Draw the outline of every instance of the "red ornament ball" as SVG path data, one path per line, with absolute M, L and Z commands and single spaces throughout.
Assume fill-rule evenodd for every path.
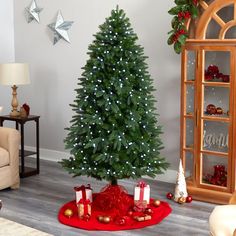
M 125 225 L 126 223 L 126 219 L 123 217 L 119 217 L 116 221 L 115 223 L 118 225 Z
M 149 215 L 153 214 L 153 210 L 150 208 L 146 208 L 144 212 L 144 213 Z
M 192 195 L 191 197 L 190 195 L 186 197 L 186 201 L 187 203 L 191 203 L 192 201 Z
M 91 216 L 89 215 L 91 214 L 85 214 L 87 215 L 83 216 L 83 220 L 85 221 L 89 221 Z
M 131 210 L 129 210 L 127 214 L 128 216 L 132 216 L 133 215 L 133 211 Z
M 173 198 L 173 194 L 170 192 L 166 194 L 166 197 L 171 200 Z
M 229 82 L 230 78 L 229 75 L 223 75 L 222 77 L 222 81 L 225 82 Z
M 207 114 L 213 115 L 211 114 L 216 114 L 217 111 L 215 105 L 211 104 L 209 104 L 206 109 Z

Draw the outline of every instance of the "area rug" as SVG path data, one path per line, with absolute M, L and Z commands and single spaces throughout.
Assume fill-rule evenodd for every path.
M 0 217 L 0 236 L 38 236 L 52 236 L 52 235 L 29 227 L 6 219 Z
M 78 217 L 78 210 L 76 205 L 76 201 L 71 201 L 62 206 L 58 214 L 58 220 L 62 223 L 70 226 L 88 230 L 101 230 L 108 231 L 127 230 L 143 228 L 149 226 L 157 224 L 170 214 L 172 210 L 168 203 L 161 201 L 158 207 L 153 207 L 153 199 L 150 199 L 150 203 L 149 207 L 152 211 L 151 219 L 146 221 L 138 222 L 131 217 L 125 216 L 125 224 L 118 224 L 112 220 L 107 224 L 100 223 L 98 220 L 99 215 L 102 215 L 103 213 L 98 211 L 92 207 L 92 214 L 90 220 L 88 221 L 83 220 Z M 67 208 L 73 210 L 73 215 L 69 218 L 64 214 Z M 130 196 L 131 200 L 134 198 Z M 93 198 L 96 196 L 93 194 Z

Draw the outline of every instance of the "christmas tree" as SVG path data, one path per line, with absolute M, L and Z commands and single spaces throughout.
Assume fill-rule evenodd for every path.
M 99 180 L 104 179 L 110 181 L 113 185 L 117 184 L 117 179 L 131 178 L 135 179 L 145 175 L 153 177 L 157 174 L 161 174 L 168 166 L 164 158 L 160 156 L 160 151 L 163 147 L 160 135 L 162 133 L 160 125 L 158 125 L 154 97 L 152 93 L 154 91 L 153 82 L 147 70 L 146 58 L 142 47 L 136 44 L 138 37 L 134 32 L 128 19 L 123 11 L 117 7 L 100 27 L 100 31 L 95 35 L 95 39 L 89 47 L 89 58 L 83 69 L 82 78 L 79 79 L 79 87 L 75 90 L 77 94 L 76 98 L 71 106 L 75 114 L 72 118 L 67 137 L 65 139 L 65 145 L 67 149 L 70 149 L 71 157 L 61 161 L 62 166 L 70 173 L 76 176 L 85 175 L 93 177 Z

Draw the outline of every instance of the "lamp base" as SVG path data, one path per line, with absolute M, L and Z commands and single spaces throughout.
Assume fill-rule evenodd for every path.
M 16 117 L 20 116 L 20 112 L 18 111 L 17 110 L 18 105 L 17 94 L 17 88 L 19 88 L 15 85 L 13 85 L 12 88 L 12 95 L 13 95 L 11 104 L 12 106 L 12 110 L 10 114 L 11 117 Z
M 10 115 L 12 117 L 19 117 L 20 116 L 20 112 L 15 110 L 11 112 Z

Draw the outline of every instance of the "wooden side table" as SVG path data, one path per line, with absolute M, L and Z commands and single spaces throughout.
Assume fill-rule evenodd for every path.
M 22 178 L 34 175 L 39 174 L 40 170 L 40 166 L 39 149 L 39 120 L 40 116 L 30 115 L 29 116 L 25 118 L 19 117 L 12 117 L 8 115 L 3 115 L 5 116 L 0 116 L 0 126 L 3 126 L 3 122 L 6 121 L 14 121 L 16 129 L 19 130 L 19 126 L 20 124 L 21 142 L 21 149 L 19 154 L 21 158 L 20 175 L 21 179 Z M 25 150 L 24 145 L 24 129 L 25 123 L 30 121 L 35 121 L 36 125 L 36 150 L 34 151 L 29 151 Z M 30 156 L 36 154 L 36 168 L 28 167 L 25 166 L 25 157 Z

